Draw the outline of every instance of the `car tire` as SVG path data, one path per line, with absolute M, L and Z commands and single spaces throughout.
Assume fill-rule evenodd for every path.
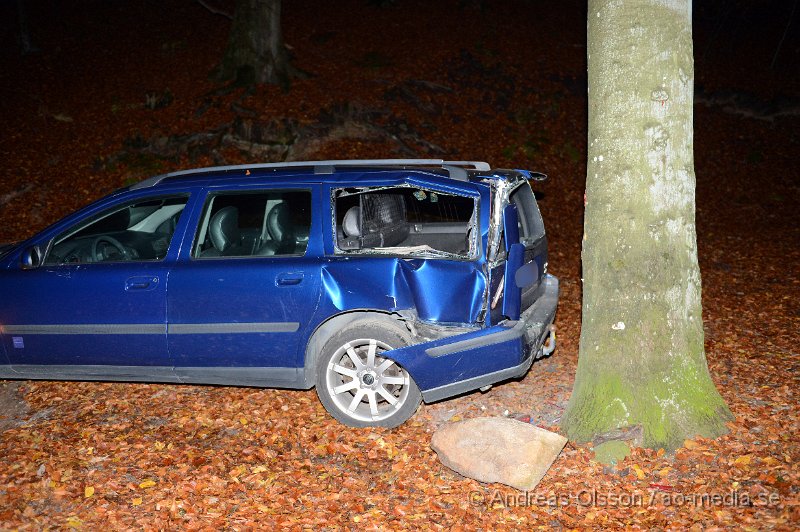
M 407 329 L 400 323 L 390 319 L 380 319 L 368 318 L 355 321 L 336 333 L 324 344 L 316 366 L 316 390 L 322 404 L 333 417 L 345 425 L 353 427 L 395 427 L 403 423 L 415 413 L 421 401 L 420 391 L 408 372 L 396 363 L 379 355 L 383 352 L 410 345 L 413 339 Z

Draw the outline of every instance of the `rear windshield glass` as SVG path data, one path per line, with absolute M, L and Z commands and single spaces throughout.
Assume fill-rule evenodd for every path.
M 530 244 L 541 238 L 545 234 L 543 221 L 534 196 L 529 184 L 525 182 L 510 195 L 510 201 L 517 207 L 518 213 L 520 238 L 523 244 Z

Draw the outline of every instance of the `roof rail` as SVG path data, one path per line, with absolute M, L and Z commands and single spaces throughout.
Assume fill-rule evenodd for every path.
M 466 170 L 491 171 L 489 163 L 478 161 L 447 161 L 440 159 L 374 159 L 372 160 L 336 160 L 314 161 L 296 161 L 277 163 L 265 163 L 208 167 L 196 169 L 176 171 L 152 177 L 135 184 L 131 188 L 132 190 L 151 187 L 159 183 L 164 179 L 178 176 L 238 170 L 300 168 L 313 168 L 315 173 L 319 174 L 332 173 L 336 167 L 439 167 L 448 171 L 453 178 L 462 180 L 466 179 Z

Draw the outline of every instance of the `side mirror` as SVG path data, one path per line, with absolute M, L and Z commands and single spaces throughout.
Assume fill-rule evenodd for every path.
M 42 264 L 43 258 L 41 248 L 38 246 L 31 246 L 24 249 L 21 256 L 21 269 L 26 270 L 30 270 L 38 268 Z

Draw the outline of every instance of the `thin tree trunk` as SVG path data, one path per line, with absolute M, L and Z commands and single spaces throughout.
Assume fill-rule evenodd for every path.
M 695 178 L 693 164 L 693 61 L 690 0 L 588 0 L 589 129 L 585 224 L 583 247 L 583 316 L 578 367 L 574 389 L 562 425 L 571 439 L 585 441 L 616 428 L 641 426 L 645 447 L 673 449 L 695 435 L 714 437 L 726 431 L 725 421 L 733 417 L 710 379 L 705 356 L 701 304 L 701 282 L 697 259 L 695 223 Z
M 17 0 L 16 4 L 17 8 L 19 33 L 19 41 L 21 52 L 24 56 L 33 53 L 40 51 L 32 42 L 28 25 L 28 19 L 26 5 L 25 6 L 26 0 Z
M 299 72 L 291 67 L 282 36 L 280 19 L 281 15 L 281 0 L 237 0 L 228 45 L 221 63 L 212 76 L 220 81 L 235 80 L 237 84 L 246 85 L 257 83 L 265 83 L 278 84 L 288 89 L 290 77 L 296 76 Z

